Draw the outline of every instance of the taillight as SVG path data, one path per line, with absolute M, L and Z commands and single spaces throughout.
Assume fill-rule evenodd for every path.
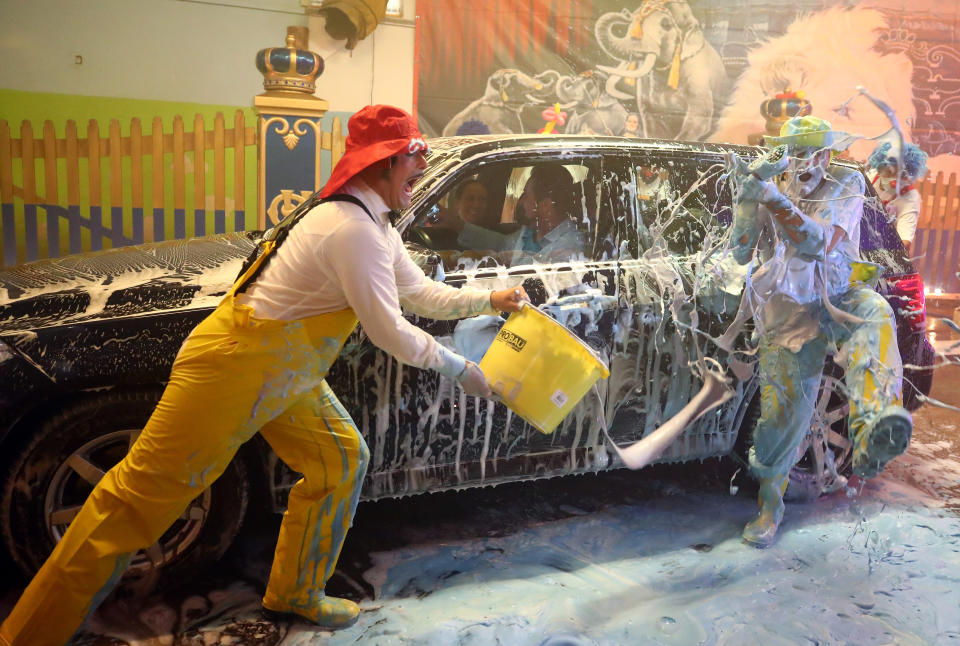
M 896 309 L 897 319 L 906 321 L 912 331 L 917 332 L 924 331 L 926 315 L 925 310 L 925 300 L 923 279 L 920 274 L 914 273 L 888 279 L 888 283 L 890 287 L 890 303 Z

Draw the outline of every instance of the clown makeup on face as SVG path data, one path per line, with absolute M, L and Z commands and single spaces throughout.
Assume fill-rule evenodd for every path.
M 383 173 L 379 192 L 390 209 L 398 212 L 408 207 L 410 203 L 414 184 L 419 180 L 427 166 L 425 155 L 421 150 L 413 153 L 399 154 L 389 159 L 390 166 Z
M 785 194 L 789 197 L 805 197 L 811 194 L 820 184 L 823 180 L 830 160 L 830 150 L 798 146 L 789 151 L 792 158 L 791 169 L 785 174 L 786 184 Z
M 878 183 L 882 191 L 890 193 L 894 191 L 896 184 L 895 178 L 896 176 L 896 166 L 892 165 L 883 165 L 877 170 L 878 179 Z

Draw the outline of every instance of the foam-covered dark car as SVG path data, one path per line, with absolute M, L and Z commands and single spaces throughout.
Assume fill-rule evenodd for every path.
M 614 440 L 623 445 L 643 437 L 685 405 L 701 386 L 689 363 L 702 354 L 730 366 L 732 359 L 713 344 L 735 316 L 744 275 L 723 252 L 723 237 L 731 219 L 730 195 L 720 177 L 726 150 L 748 158 L 760 152 L 753 148 L 613 138 L 514 136 L 433 140 L 429 166 L 400 225 L 411 254 L 428 273 L 450 284 L 498 288 L 524 283 L 530 298 L 590 345 L 611 367 L 598 397 L 587 396 L 552 435 L 541 434 L 500 404 L 466 396 L 453 381 L 401 364 L 369 343 L 360 329 L 351 336 L 327 379 L 362 430 L 372 453 L 363 493 L 367 499 L 601 470 L 619 466 L 600 430 L 596 408 L 601 405 Z M 38 567 L 101 475 L 125 453 L 159 398 L 174 357 L 184 338 L 224 295 L 259 235 L 255 232 L 143 245 L 31 263 L 0 272 L 0 527 L 8 551 L 26 572 Z M 165 572 L 183 571 L 222 554 L 239 528 L 248 499 L 280 511 L 294 479 L 260 438 L 253 438 L 212 488 L 196 499 L 158 543 L 138 555 L 133 570 L 161 566 Z M 894 230 L 868 199 L 861 234 L 862 257 L 885 266 L 878 288 L 897 312 L 898 343 L 906 364 L 930 365 L 934 355 L 924 335 L 923 287 Z M 846 405 L 834 366 L 828 366 L 804 456 L 790 478 L 793 497 L 814 497 L 837 486 L 849 465 L 851 448 L 845 432 Z M 737 397 L 701 418 L 667 449 L 660 461 L 684 461 L 729 454 L 747 441 L 759 411 L 755 378 L 734 381 Z M 522 194 L 534 166 L 562 166 L 571 179 L 566 238 L 549 251 L 523 246 Z M 483 206 L 474 209 L 471 236 L 457 223 L 459 203 L 467 183 L 483 187 Z M 919 370 L 905 374 L 905 405 L 914 409 L 930 387 L 930 372 Z M 410 315 L 415 323 L 453 347 L 458 344 L 457 321 L 433 321 Z

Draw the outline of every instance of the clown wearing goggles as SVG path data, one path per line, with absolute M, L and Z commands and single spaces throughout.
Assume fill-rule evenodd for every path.
M 425 172 L 427 146 L 411 114 L 390 105 L 366 106 L 350 118 L 345 150 L 324 188 L 266 233 L 218 307 L 191 332 L 177 355 L 162 399 L 125 458 L 100 479 L 59 543 L 0 627 L 2 646 L 59 646 L 66 643 L 115 585 L 135 552 L 154 544 L 194 498 L 222 474 L 242 444 L 259 432 L 280 458 L 303 477 L 291 488 L 263 601 L 268 615 L 295 615 L 329 630 L 351 626 L 361 613 L 357 603 L 325 594 L 356 508 L 370 456 L 364 436 L 325 380 L 326 373 L 359 323 L 372 343 L 406 365 L 433 370 L 457 384 L 467 396 L 490 397 L 491 391 L 480 368 L 405 319 L 400 304 L 423 316 L 446 320 L 519 309 L 526 295 L 522 287 L 491 291 L 470 287 L 454 288 L 428 278 L 409 256 L 393 223 L 396 212 L 408 208 L 415 184 Z

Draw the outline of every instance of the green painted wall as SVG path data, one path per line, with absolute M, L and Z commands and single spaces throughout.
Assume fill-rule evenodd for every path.
M 192 132 L 195 115 L 202 114 L 206 131 L 212 130 L 217 112 L 223 113 L 225 129 L 233 129 L 235 111 L 243 110 L 246 127 L 256 127 L 256 115 L 252 107 L 97 97 L 0 90 L 0 118 L 8 122 L 13 140 L 21 138 L 22 122 L 30 121 L 36 139 L 41 139 L 45 120 L 53 122 L 58 138 L 64 138 L 66 122 L 71 119 L 76 122 L 79 138 L 86 138 L 89 120 L 97 121 L 101 139 L 108 139 L 110 122 L 115 118 L 119 123 L 122 136 L 129 136 L 132 117 L 140 118 L 143 135 L 151 133 L 153 117 L 160 116 L 165 133 L 172 133 L 174 118 L 179 114 L 183 119 L 185 132 Z M 121 206 L 123 236 L 133 239 L 135 233 L 130 158 L 123 159 L 122 204 L 110 204 L 111 177 L 108 158 L 101 158 L 100 196 L 103 207 L 102 221 L 105 227 L 113 227 L 110 207 Z M 205 234 L 213 233 L 215 229 L 214 202 L 214 151 L 206 150 L 205 197 L 195 203 L 193 177 L 188 171 L 185 184 L 185 232 L 188 237 L 195 235 L 194 208 L 205 208 Z M 27 213 L 22 199 L 15 197 L 12 201 L 14 209 L 14 230 L 9 232 L 9 221 L 0 222 L 0 241 L 8 241 L 13 234 L 16 241 L 16 257 L 12 257 L 8 243 L 4 254 L 0 248 L 0 264 L 15 264 L 32 259 L 27 240 Z M 257 228 L 257 149 L 255 144 L 245 148 L 245 171 L 243 229 Z M 81 159 L 79 205 L 68 205 L 66 190 L 66 161 L 61 159 L 58 163 L 58 204 L 63 207 L 78 206 L 84 217 L 88 217 L 91 204 L 87 162 Z M 173 157 L 169 153 L 164 157 L 163 239 L 176 237 L 174 213 Z M 58 247 L 62 256 L 71 248 L 66 219 L 58 216 L 59 244 L 52 247 L 48 241 L 47 210 L 39 208 L 36 217 L 39 236 L 38 253 L 40 259 L 49 255 L 49 250 Z M 225 156 L 226 231 L 236 230 L 233 152 L 228 150 Z M 142 165 L 144 198 L 153 202 L 152 159 L 144 156 Z M 39 196 L 47 196 L 43 162 L 38 160 L 35 165 L 36 190 Z M 13 175 L 15 187 L 23 187 L 23 169 L 20 160 L 14 160 Z M 85 227 L 81 232 L 82 250 L 91 249 L 91 233 Z M 145 218 L 146 240 L 152 237 L 152 213 L 146 212 Z M 196 164 L 191 153 L 187 153 L 187 170 Z M 109 238 L 100 240 L 104 249 L 113 246 Z M 3 196 L 3 201 L 10 204 L 10 196 Z
M 225 129 L 233 129 L 235 111 L 242 109 L 247 128 L 256 128 L 256 114 L 252 107 L 28 92 L 0 89 L 0 119 L 7 122 L 13 139 L 22 139 L 22 123 L 29 120 L 36 140 L 42 139 L 45 120 L 53 122 L 57 138 L 64 139 L 67 120 L 75 120 L 79 139 L 87 138 L 87 125 L 92 120 L 97 122 L 101 140 L 108 139 L 111 120 L 117 119 L 123 136 L 129 136 L 131 119 L 141 119 L 141 131 L 146 137 L 152 131 L 152 118 L 161 117 L 164 133 L 171 134 L 175 116 L 183 117 L 185 133 L 192 132 L 195 115 L 202 115 L 206 131 L 212 130 L 216 113 L 223 113 Z M 37 206 L 32 212 L 22 198 L 3 195 L 6 211 L 12 208 L 13 219 L 0 220 L 0 265 L 11 265 L 52 255 L 67 255 L 77 244 L 76 236 L 70 238 L 68 218 L 60 211 Z M 122 200 L 111 205 L 111 174 L 109 157 L 101 157 L 100 201 L 103 227 L 113 229 L 113 207 L 119 207 L 117 226 L 121 227 L 125 239 L 138 240 L 136 222 L 143 221 L 144 239 L 172 239 L 179 236 L 175 227 L 174 170 L 173 155 L 164 156 L 164 182 L 162 198 L 157 205 L 163 208 L 162 231 L 154 237 L 152 213 L 148 208 L 141 216 L 133 208 L 131 159 L 125 156 L 122 162 Z M 245 146 L 244 206 L 241 227 L 236 223 L 233 151 L 228 149 L 225 155 L 225 231 L 257 229 L 257 145 Z M 195 201 L 192 169 L 195 164 L 192 152 L 186 152 L 184 235 L 191 237 L 198 234 L 194 214 L 196 207 L 204 210 L 204 234 L 214 233 L 216 222 L 214 198 L 215 182 L 214 151 L 206 150 L 205 197 Z M 81 158 L 79 166 L 79 204 L 68 204 L 66 160 L 58 160 L 57 205 L 63 207 L 78 206 L 81 217 L 90 218 L 91 206 L 88 162 Z M 154 204 L 152 158 L 146 155 L 142 161 L 144 205 Z M 85 226 L 80 232 L 80 250 L 91 250 L 98 243 L 105 249 L 114 245 L 109 236 L 92 236 Z M 49 203 L 43 161 L 39 158 L 33 166 L 39 204 Z M 322 122 L 323 129 L 330 132 L 332 119 L 339 116 L 344 132 L 350 113 L 329 111 Z M 16 189 L 23 189 L 23 168 L 20 159 L 13 161 L 13 180 Z M 330 171 L 330 152 L 321 154 L 321 177 L 326 179 Z M 48 219 L 54 223 L 55 231 L 48 226 Z
M 102 138 L 108 138 L 110 119 L 118 119 L 123 135 L 129 134 L 130 120 L 138 116 L 145 131 L 150 131 L 152 118 L 160 116 L 166 133 L 171 133 L 174 115 L 182 115 L 186 131 L 192 131 L 194 115 L 202 114 L 208 131 L 217 112 L 224 112 L 225 128 L 232 128 L 235 110 L 244 109 L 248 126 L 256 126 L 252 105 L 254 96 L 262 92 L 262 79 L 253 62 L 259 49 L 284 45 L 287 27 L 309 24 L 299 0 L 0 0 L 0 107 L 0 118 L 9 122 L 12 137 L 19 138 L 21 121 L 28 119 L 39 139 L 45 119 L 54 123 L 58 138 L 63 136 L 67 119 L 76 121 L 80 138 L 85 138 L 88 120 L 97 120 Z M 47 255 L 48 237 L 46 208 L 37 208 L 36 216 L 24 211 L 23 199 L 2 196 L 8 216 L 0 222 L 0 265 L 26 260 L 26 228 L 38 230 L 40 258 Z M 110 227 L 110 206 L 123 207 L 123 236 L 132 235 L 131 183 L 124 179 L 122 204 L 109 205 L 109 159 L 101 162 L 104 225 Z M 246 150 L 245 229 L 256 226 L 256 146 Z M 163 192 L 164 237 L 173 237 L 171 157 L 164 160 L 168 171 Z M 213 152 L 206 155 L 207 233 L 212 232 Z M 189 174 L 186 183 L 186 235 L 193 235 L 193 182 Z M 81 165 L 80 206 L 86 218 L 90 200 L 84 161 Z M 233 157 L 227 153 L 226 194 L 233 194 Z M 144 163 L 145 198 L 152 197 L 151 165 Z M 45 194 L 42 162 L 36 164 L 38 193 Z M 61 254 L 69 247 L 64 225 L 58 233 Z M 22 169 L 18 160 L 13 165 L 15 185 L 22 186 Z M 227 200 L 227 231 L 234 228 L 231 200 Z M 83 229 L 83 249 L 90 248 L 90 232 Z M 65 183 L 65 162 L 59 161 L 60 185 Z M 65 191 L 61 189 L 58 202 L 67 207 Z M 125 178 L 129 176 L 130 160 L 123 163 Z M 65 225 L 67 220 L 59 216 L 50 218 Z M 16 254 L 10 250 L 15 235 Z
M 210 125 L 217 112 L 223 112 L 228 127 L 232 127 L 233 115 L 238 108 L 244 110 L 248 125 L 255 124 L 255 113 L 252 107 L 253 95 L 245 105 L 215 105 L 198 103 L 88 96 L 19 91 L 0 88 L 0 119 L 7 120 L 17 137 L 22 120 L 30 120 L 36 133 L 41 133 L 44 120 L 51 120 L 54 124 L 58 137 L 63 137 L 66 121 L 73 119 L 82 134 L 89 120 L 98 120 L 101 133 L 105 133 L 111 119 L 119 119 L 122 135 L 128 135 L 131 118 L 140 117 L 145 129 L 149 129 L 149 124 L 156 115 L 163 120 L 165 132 L 171 132 L 174 117 L 180 114 L 189 125 L 196 114 L 201 114 Z
M 0 88 L 76 95 L 130 97 L 142 99 L 210 104 L 251 105 L 253 96 L 262 91 L 262 79 L 253 62 L 260 48 L 284 46 L 287 26 L 307 26 L 307 16 L 297 0 L 0 0 Z

